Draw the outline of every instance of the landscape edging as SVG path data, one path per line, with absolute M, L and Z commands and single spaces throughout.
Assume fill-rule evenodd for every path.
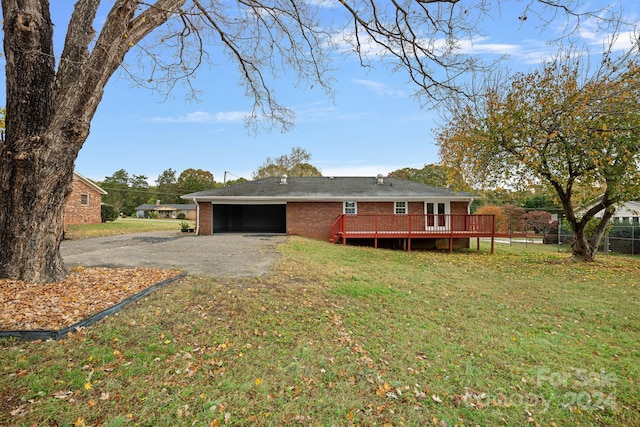
M 169 279 L 166 279 L 151 286 L 127 298 L 115 305 L 107 308 L 89 317 L 64 328 L 57 330 L 0 330 L 0 339 L 5 338 L 17 338 L 24 341 L 45 340 L 57 340 L 64 339 L 69 333 L 74 331 L 79 328 L 89 326 L 105 317 L 116 313 L 126 306 L 130 302 L 136 301 L 144 297 L 157 289 L 186 276 L 188 272 L 185 271 Z

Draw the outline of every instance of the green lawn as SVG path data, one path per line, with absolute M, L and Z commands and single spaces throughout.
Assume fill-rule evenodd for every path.
M 189 426 L 244 425 L 429 425 L 441 426 L 530 425 L 640 425 L 640 397 L 639 298 L 640 259 L 606 256 L 591 264 L 572 263 L 566 254 L 536 245 L 526 247 L 498 245 L 493 256 L 486 250 L 454 253 L 406 252 L 347 247 L 294 237 L 280 248 L 284 257 L 272 277 L 249 280 L 190 277 L 160 290 L 107 319 L 60 342 L 0 342 L 0 424 L 19 425 Z
M 86 224 L 70 225 L 65 237 L 73 240 L 78 239 L 108 236 L 141 232 L 160 231 L 173 231 L 180 232 L 180 223 L 184 220 L 164 219 L 126 218 L 120 218 L 115 221 L 111 222 L 95 224 Z M 194 225 L 195 221 L 186 221 Z

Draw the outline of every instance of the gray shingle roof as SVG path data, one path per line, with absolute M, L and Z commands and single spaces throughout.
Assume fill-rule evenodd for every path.
M 472 195 L 468 193 L 460 193 L 415 182 L 398 178 L 384 177 L 382 185 L 378 183 L 377 178 L 371 177 L 288 177 L 285 184 L 281 182 L 281 177 L 271 177 L 253 181 L 249 181 L 236 185 L 193 193 L 181 196 L 184 200 L 191 200 L 195 199 L 199 201 L 232 199 L 263 200 L 269 199 L 284 200 L 382 200 L 441 198 L 464 200 L 472 199 Z

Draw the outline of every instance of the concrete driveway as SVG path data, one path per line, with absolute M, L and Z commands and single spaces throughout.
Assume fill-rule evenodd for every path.
M 61 242 L 61 253 L 67 265 L 88 267 L 95 266 L 126 267 L 171 268 L 186 270 L 188 274 L 228 277 L 258 277 L 268 274 L 271 268 L 280 257 L 275 248 L 286 240 L 286 235 L 278 234 L 253 234 L 227 233 L 208 236 L 198 236 L 170 231 L 142 233 Z

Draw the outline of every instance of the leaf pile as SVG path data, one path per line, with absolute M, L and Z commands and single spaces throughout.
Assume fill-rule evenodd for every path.
M 168 270 L 141 268 L 126 269 L 108 268 L 90 268 L 76 267 L 66 280 L 60 282 L 45 284 L 31 284 L 16 280 L 0 279 L 0 330 L 57 330 L 71 325 L 113 306 L 134 295 L 160 282 L 172 278 L 181 273 L 177 270 Z

